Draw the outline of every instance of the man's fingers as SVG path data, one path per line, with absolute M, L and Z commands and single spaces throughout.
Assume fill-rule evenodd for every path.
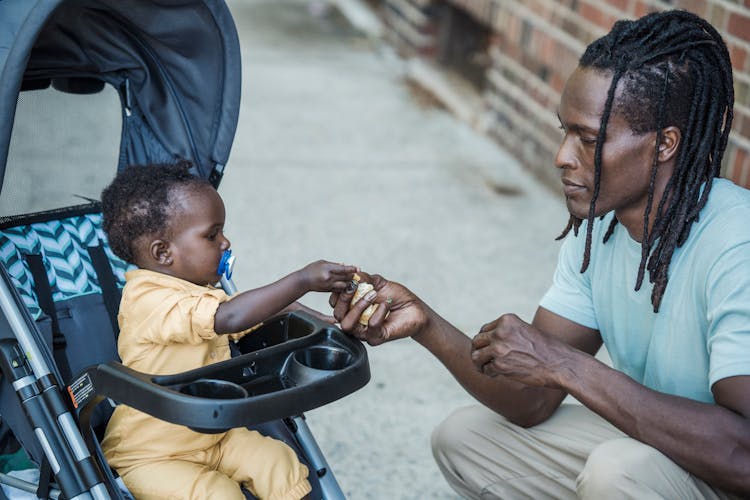
M 490 335 L 484 332 L 481 332 L 475 336 L 472 340 L 472 349 L 479 349 L 485 347 L 490 344 Z
M 349 305 L 357 288 L 357 282 L 354 280 L 349 280 L 346 284 L 343 290 L 340 292 L 336 302 L 332 304 L 333 310 L 333 315 L 340 320 L 346 315 L 349 309 Z
M 497 376 L 500 372 L 496 369 L 494 363 L 494 359 L 492 359 L 486 363 L 479 368 L 479 371 L 488 376 L 493 377 Z
M 372 346 L 376 346 L 384 343 L 388 341 L 390 337 L 390 333 L 384 324 L 386 318 L 390 311 L 390 299 L 386 299 L 386 301 L 377 303 L 377 307 L 369 319 L 365 333 L 367 342 Z
M 355 303 L 351 308 L 348 313 L 346 313 L 340 321 L 342 330 L 352 332 L 359 322 L 359 318 L 364 311 L 374 300 L 377 294 L 373 289 L 362 298 Z M 341 303 L 341 298 L 337 306 L 338 307 Z M 341 295 L 345 298 L 345 293 Z
M 386 299 L 383 303 L 378 303 L 378 306 L 375 311 L 370 318 L 368 322 L 368 326 L 375 329 L 379 328 L 383 323 L 385 318 L 390 311 L 391 301 L 390 299 Z
M 499 323 L 499 319 L 497 319 L 483 325 L 480 329 L 480 333 L 488 332 L 495 329 Z
M 473 363 L 478 371 L 484 371 L 484 365 L 494 360 L 493 355 L 490 349 L 486 348 L 482 348 L 478 349 L 473 349 L 471 353 L 471 358 Z
M 334 308 L 337 303 L 339 299 L 340 293 L 338 292 L 334 292 L 330 294 L 328 302 L 331 308 Z

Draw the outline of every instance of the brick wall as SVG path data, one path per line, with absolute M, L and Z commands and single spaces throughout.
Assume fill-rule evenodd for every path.
M 503 145 L 534 171 L 547 178 L 557 175 L 551 167 L 560 138 L 556 116 L 556 110 L 562 87 L 587 44 L 606 33 L 617 19 L 639 17 L 651 11 L 682 7 L 710 21 L 721 33 L 729 47 L 734 70 L 735 98 L 735 119 L 724 161 L 724 176 L 750 188 L 750 0 L 563 0 L 383 0 L 383 8 L 387 12 L 386 21 L 397 42 L 422 57 L 433 59 L 450 36 L 461 36 L 444 30 L 446 13 L 459 11 L 468 15 L 481 27 L 490 28 L 484 47 L 486 57 L 485 78 L 479 89 L 482 93 L 486 109 L 492 113 L 488 131 Z M 402 33 L 407 25 L 413 38 L 422 44 L 415 48 Z M 393 21 L 403 23 L 399 29 Z

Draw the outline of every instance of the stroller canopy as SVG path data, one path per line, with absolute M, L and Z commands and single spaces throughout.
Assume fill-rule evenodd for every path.
M 123 110 L 123 123 L 118 168 L 130 164 L 187 159 L 194 163 L 197 175 L 210 180 L 217 187 L 228 158 L 236 128 L 239 108 L 241 77 L 239 43 L 235 26 L 227 6 L 220 0 L 0 0 L 0 186 L 3 180 L 19 91 L 50 87 L 71 93 L 94 93 L 110 83 L 119 93 Z

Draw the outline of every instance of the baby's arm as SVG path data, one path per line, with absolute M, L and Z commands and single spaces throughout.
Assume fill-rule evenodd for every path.
M 357 270 L 356 266 L 349 266 L 320 260 L 310 264 L 301 269 L 290 274 L 273 283 L 238 294 L 231 300 L 221 303 L 216 312 L 214 322 L 214 330 L 219 334 L 236 333 L 251 327 L 278 313 L 283 309 L 310 291 L 343 291 Z

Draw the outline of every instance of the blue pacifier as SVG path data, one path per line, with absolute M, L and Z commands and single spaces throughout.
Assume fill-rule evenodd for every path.
M 227 280 L 231 279 L 234 265 L 235 261 L 235 256 L 232 255 L 231 249 L 228 249 L 223 252 L 218 268 L 218 276 L 225 276 Z

